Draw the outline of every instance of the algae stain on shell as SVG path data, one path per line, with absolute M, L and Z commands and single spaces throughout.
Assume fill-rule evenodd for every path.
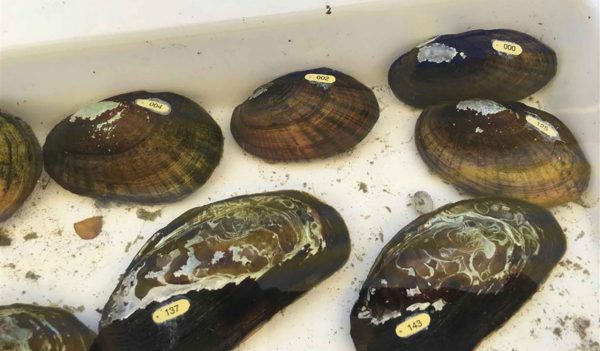
M 237 197 L 190 210 L 154 235 L 144 246 L 133 260 L 106 304 L 100 324 L 99 350 L 126 347 L 133 349 L 185 350 L 201 345 L 201 350 L 227 350 L 234 346 L 253 329 L 341 267 L 348 257 L 350 248 L 348 233 L 342 219 L 337 212 L 308 194 L 294 191 L 277 192 Z M 182 298 L 189 302 L 188 311 L 160 325 L 151 321 L 161 309 L 176 305 Z M 134 337 L 127 345 L 118 340 L 132 328 L 141 328 L 138 332 L 158 334 L 150 340 Z
M 470 350 L 484 337 L 505 322 L 537 289 L 565 252 L 566 241 L 561 228 L 549 212 L 542 208 L 516 200 L 500 199 L 478 199 L 461 201 L 420 217 L 400 231 L 381 252 L 371 270 L 352 312 L 352 334 L 357 350 L 381 350 L 407 348 L 414 350 Z M 395 332 L 396 328 L 421 313 L 426 313 L 430 319 L 430 324 L 409 337 L 398 337 Z

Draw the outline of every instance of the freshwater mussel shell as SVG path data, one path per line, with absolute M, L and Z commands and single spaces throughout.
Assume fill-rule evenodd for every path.
M 281 191 L 237 197 L 190 210 L 156 233 L 137 254 L 120 280 L 104 309 L 94 350 L 206 350 L 215 351 L 231 349 L 254 329 L 341 267 L 349 257 L 350 245 L 348 231 L 341 216 L 332 208 L 306 193 L 294 191 Z M 183 300 L 189 301 L 190 307 L 186 313 L 163 323 L 155 323 L 152 318 L 160 308 Z
M 329 157 L 351 149 L 364 139 L 379 118 L 379 106 L 373 92 L 357 80 L 341 72 L 326 68 L 319 68 L 305 71 L 294 72 L 278 78 L 260 87 L 244 102 L 234 110 L 231 122 L 231 131 L 238 144 L 248 153 L 270 161 L 295 161 Z M 307 75 L 336 77 L 334 83 L 324 83 L 307 79 Z
M 517 200 L 496 198 L 485 198 L 460 201 L 419 217 L 400 231 L 384 248 L 377 258 L 361 290 L 359 298 L 351 311 L 351 334 L 357 351 L 403 350 L 422 351 L 470 351 L 487 335 L 503 324 L 535 293 L 565 252 L 566 240 L 562 229 L 554 218 L 546 209 Z M 406 327 L 406 323 L 412 324 L 413 331 Z
M 55 126 L 48 136 L 44 148 L 45 167 L 50 176 L 69 191 L 86 196 L 103 199 L 151 203 L 175 201 L 189 194 L 206 182 L 220 161 L 223 148 L 223 137 L 219 126 L 203 108 L 188 98 L 172 93 L 152 93 L 140 91 L 116 96 L 88 106 L 71 115 Z
M 95 336 L 94 333 L 69 312 L 59 308 L 22 304 L 14 304 L 6 306 L 0 306 L 0 350 L 15 351 L 83 351 L 88 350 Z
M 391 65 L 388 75 L 389 84 L 396 97 L 407 104 L 417 107 L 424 107 L 445 102 L 453 102 L 473 98 L 482 98 L 494 100 L 514 101 L 523 99 L 542 88 L 554 77 L 557 67 L 556 54 L 552 49 L 530 35 L 512 30 L 497 29 L 495 30 L 476 30 L 455 34 L 438 36 L 418 46 L 400 57 Z
M 9 218 L 24 202 L 33 190 L 42 170 L 42 155 L 39 143 L 29 125 L 19 118 L 0 111 L 0 222 Z
M 546 112 L 517 102 L 501 103 L 488 100 L 467 100 L 456 103 L 426 108 L 418 119 L 415 129 L 415 139 L 418 151 L 428 167 L 447 181 L 472 194 L 516 198 L 544 206 L 553 206 L 578 199 L 588 186 L 590 175 L 590 166 L 572 133 L 559 119 Z

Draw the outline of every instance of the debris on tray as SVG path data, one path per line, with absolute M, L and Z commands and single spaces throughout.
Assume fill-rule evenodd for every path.
M 74 224 L 74 229 L 78 236 L 85 240 L 89 240 L 94 238 L 99 235 L 102 230 L 103 222 L 103 216 L 94 216 L 96 217 L 91 217 L 83 220 Z

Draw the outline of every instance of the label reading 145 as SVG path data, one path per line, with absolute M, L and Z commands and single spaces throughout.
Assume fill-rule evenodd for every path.
M 184 314 L 189 310 L 190 306 L 189 300 L 185 299 L 180 299 L 159 308 L 155 310 L 151 317 L 156 324 L 160 324 L 175 318 Z
M 431 317 L 426 313 L 422 313 L 407 319 L 403 322 L 397 325 L 395 330 L 398 337 L 402 338 L 406 338 L 413 335 L 418 333 L 426 329 L 429 325 L 431 321 Z

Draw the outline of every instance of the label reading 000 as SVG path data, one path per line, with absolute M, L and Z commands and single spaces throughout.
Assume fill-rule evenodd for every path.
M 170 114 L 171 110 L 171 106 L 166 102 L 159 99 L 153 98 L 151 99 L 136 99 L 135 104 L 139 106 L 147 109 L 151 111 L 162 115 L 166 115 Z
M 322 74 L 308 73 L 310 74 L 306 74 L 304 78 L 307 80 L 311 82 L 322 83 L 331 84 L 335 82 L 336 80 L 335 76 L 331 75 Z
M 397 336 L 401 338 L 406 338 L 418 333 L 426 329 L 429 325 L 431 321 L 431 317 L 426 313 L 422 313 L 407 319 L 403 322 L 397 325 L 395 331 Z
M 521 54 L 523 51 L 522 47 L 520 45 L 513 42 L 498 40 L 494 40 L 493 39 L 492 44 L 493 49 L 500 53 L 517 56 Z
M 160 324 L 173 319 L 180 316 L 184 314 L 189 310 L 190 306 L 189 300 L 185 299 L 180 299 L 159 308 L 154 311 L 152 315 L 152 319 L 156 324 Z

